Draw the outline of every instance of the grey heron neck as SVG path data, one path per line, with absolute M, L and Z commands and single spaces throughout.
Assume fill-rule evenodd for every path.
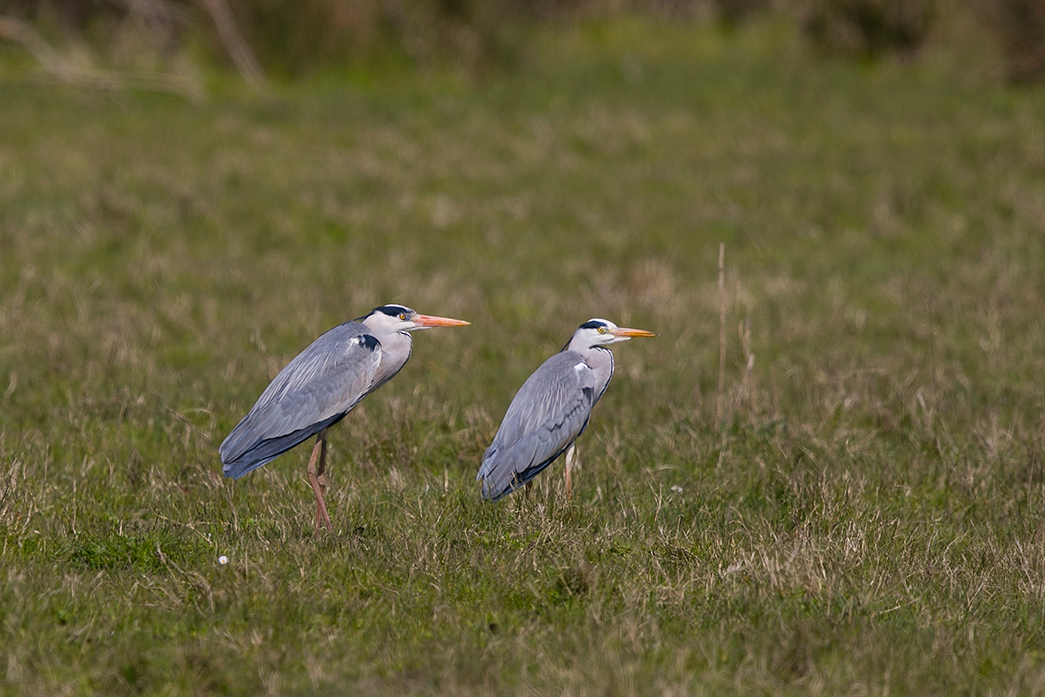
M 612 351 L 604 346 L 593 346 L 579 351 L 585 362 L 594 371 L 596 378 L 596 389 L 594 401 L 598 401 L 608 386 L 614 371 L 614 359 Z
M 405 364 L 411 355 L 412 347 L 412 338 L 408 332 L 392 332 L 383 334 L 375 334 L 381 343 L 381 359 L 374 382 L 375 388 L 393 377 Z

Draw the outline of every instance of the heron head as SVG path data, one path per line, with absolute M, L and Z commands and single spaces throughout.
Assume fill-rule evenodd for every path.
M 375 308 L 361 321 L 375 331 L 380 331 L 386 333 L 405 332 L 436 327 L 451 326 L 464 326 L 471 323 L 465 321 L 442 317 L 423 315 L 418 313 L 412 309 L 401 305 L 391 304 Z
M 582 324 L 576 331 L 568 347 L 571 349 L 601 346 L 622 342 L 637 337 L 655 337 L 654 333 L 645 330 L 623 327 L 619 327 L 614 323 L 608 320 L 600 318 L 593 318 Z

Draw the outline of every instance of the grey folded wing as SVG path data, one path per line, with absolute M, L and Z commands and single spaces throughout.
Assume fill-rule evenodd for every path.
M 477 478 L 482 481 L 483 498 L 496 500 L 510 493 L 532 479 L 558 457 L 577 438 L 587 425 L 593 401 L 596 381 L 594 372 L 576 352 L 564 352 L 551 357 L 527 379 L 514 398 L 490 447 L 486 450 Z
M 250 411 L 221 444 L 219 450 L 225 476 L 237 478 L 263 465 L 327 427 L 341 420 L 371 389 L 381 358 L 380 342 L 361 323 L 349 322 L 329 330 L 293 359 L 276 377 L 264 391 Z

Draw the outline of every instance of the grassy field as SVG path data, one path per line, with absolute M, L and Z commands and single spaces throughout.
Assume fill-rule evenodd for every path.
M 0 693 L 34 695 L 116 694 L 1040 694 L 1045 693 L 1045 90 L 1010 90 L 945 46 L 915 63 L 848 64 L 814 59 L 788 28 L 764 23 L 725 37 L 712 29 L 622 22 L 544 36 L 521 70 L 472 82 L 437 73 L 320 80 L 252 96 L 221 87 L 201 106 L 164 96 L 42 88 L 9 77 L 0 94 Z M 284 363 L 326 328 L 390 301 L 472 321 L 473 327 L 420 333 L 407 368 L 331 432 L 328 502 L 337 534 L 312 539 L 313 501 L 304 473 L 309 448 L 301 447 L 236 483 L 221 478 L 216 446 Z M 592 315 L 656 331 L 660 337 L 617 347 L 617 374 L 580 443 L 581 469 L 572 505 L 564 503 L 561 465 L 545 472 L 531 497 L 482 504 L 473 476 L 516 387 Z M 716 422 L 719 242 L 727 245 L 727 415 Z

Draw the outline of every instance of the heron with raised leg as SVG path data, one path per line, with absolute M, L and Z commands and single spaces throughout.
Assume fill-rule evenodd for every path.
M 225 439 L 219 449 L 224 475 L 236 479 L 263 465 L 316 434 L 317 438 L 307 469 L 307 475 L 316 497 L 315 533 L 324 525 L 334 531 L 322 496 L 325 489 L 326 430 L 341 420 L 366 396 L 388 381 L 404 366 L 411 354 L 412 340 L 410 332 L 430 328 L 469 325 L 466 321 L 419 314 L 410 308 L 393 304 L 376 308 L 364 317 L 337 326 L 324 333 L 286 365 L 263 392 L 250 411 Z
M 654 337 L 653 333 L 645 330 L 619 327 L 606 319 L 596 318 L 581 324 L 562 351 L 546 360 L 524 383 L 513 399 L 491 445 L 485 452 L 477 478 L 482 484 L 482 498 L 496 501 L 528 483 L 565 452 L 565 482 L 567 500 L 572 498 L 571 470 L 576 466 L 575 442 L 588 424 L 592 408 L 605 392 L 613 373 L 615 359 L 607 346 L 637 337 Z

